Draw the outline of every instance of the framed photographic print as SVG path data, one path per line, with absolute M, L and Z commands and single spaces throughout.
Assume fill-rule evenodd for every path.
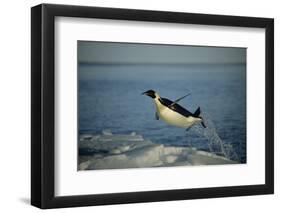
M 32 205 L 42 208 L 52 208 L 97 205 L 146 202 L 266 194 L 272 194 L 274 190 L 274 42 L 274 20 L 269 18 L 244 17 L 140 10 L 42 4 L 31 8 L 31 21 L 32 57 L 31 70 L 32 81 L 31 200 Z

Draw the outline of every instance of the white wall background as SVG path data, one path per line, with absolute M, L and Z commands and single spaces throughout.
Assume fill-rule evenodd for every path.
M 43 2 L 35 0 L 23 1 L 22 0 L 1 1 L 1 8 L 0 59 L 0 92 L 1 96 L 0 115 L 0 130 L 1 134 L 0 157 L 1 172 L 0 179 L 0 212 L 39 212 L 40 210 L 29 205 L 30 189 L 30 7 Z M 277 212 L 281 205 L 281 156 L 281 142 L 281 123 L 280 119 L 281 107 L 281 75 L 279 71 L 281 67 L 279 60 L 281 53 L 280 39 L 281 35 L 281 15 L 280 11 L 281 5 L 278 0 L 251 1 L 241 0 L 230 1 L 220 0 L 205 1 L 201 0 L 192 1 L 184 0 L 147 0 L 121 0 L 117 1 L 111 0 L 82 0 L 78 1 L 72 0 L 45 0 L 44 3 L 75 4 L 94 6 L 117 7 L 157 10 L 166 10 L 186 12 L 267 17 L 275 18 L 275 132 L 275 195 L 255 196 L 184 201 L 163 202 L 139 204 L 114 205 L 108 206 L 49 210 L 53 212 L 93 212 L 148 212 L 152 211 L 157 212 L 232 212 Z

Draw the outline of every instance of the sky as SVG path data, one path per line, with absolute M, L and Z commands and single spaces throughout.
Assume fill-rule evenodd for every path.
M 107 42 L 85 41 L 78 41 L 78 63 L 107 64 L 164 64 L 211 64 L 222 64 L 233 63 L 231 64 L 240 63 L 246 63 L 246 48 L 220 47 L 193 46 L 181 45 L 167 45 L 124 43 Z

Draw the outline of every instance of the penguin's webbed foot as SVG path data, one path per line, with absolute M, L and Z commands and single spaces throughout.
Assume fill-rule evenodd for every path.
M 205 129 L 206 127 L 206 126 L 204 122 L 202 120 L 201 124 Z

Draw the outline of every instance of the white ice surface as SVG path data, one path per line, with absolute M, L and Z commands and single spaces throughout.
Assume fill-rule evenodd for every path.
M 107 131 L 100 135 L 83 135 L 80 137 L 79 146 L 80 151 L 82 150 L 84 154 L 79 157 L 79 170 L 106 169 L 136 168 L 145 167 L 175 166 L 180 165 L 207 165 L 230 164 L 237 163 L 224 157 L 207 152 L 194 149 L 196 148 L 186 147 L 165 146 L 161 144 L 156 144 L 148 140 L 143 139 L 143 137 L 134 133 L 129 135 L 114 135 Z

